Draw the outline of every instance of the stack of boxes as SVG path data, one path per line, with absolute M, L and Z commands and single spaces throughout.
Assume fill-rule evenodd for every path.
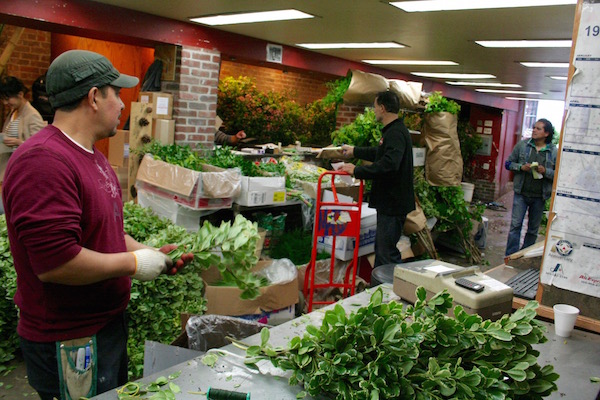
M 151 126 L 152 138 L 164 145 L 174 144 L 175 122 L 172 118 L 173 102 L 172 94 L 161 92 L 141 92 L 139 96 L 139 102 L 148 105 L 152 110 L 152 121 Z
M 140 102 L 131 102 L 129 145 L 130 154 L 133 154 L 135 150 L 154 139 L 159 140 L 161 143 L 166 145 L 174 143 L 175 122 L 172 118 L 173 102 L 172 94 L 161 92 L 141 92 L 139 96 Z M 129 158 L 128 188 L 126 200 L 137 200 L 137 192 L 135 188 L 136 176 L 142 158 L 133 156 Z

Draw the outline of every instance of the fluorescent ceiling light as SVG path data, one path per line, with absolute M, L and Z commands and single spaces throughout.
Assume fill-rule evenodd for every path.
M 294 9 L 288 9 L 284 10 L 280 10 L 260 12 L 216 15 L 212 16 L 190 18 L 191 21 L 212 26 L 220 25 L 237 24 L 263 22 L 278 21 L 299 19 L 314 18 L 314 16 Z
M 407 12 L 419 12 L 442 11 L 456 10 L 479 9 L 509 8 L 543 6 L 564 5 L 576 4 L 577 0 L 486 0 L 420 0 L 418 1 L 406 1 L 390 2 L 390 4 Z
M 363 62 L 371 64 L 386 65 L 433 65 L 442 66 L 459 65 L 455 62 L 451 61 L 440 61 L 418 60 L 362 60 Z
M 481 46 L 491 48 L 546 48 L 544 47 L 557 48 L 561 47 L 568 48 L 572 46 L 572 40 L 495 40 L 493 41 L 474 41 Z
M 565 81 L 569 78 L 566 76 L 550 76 L 551 79 L 558 80 L 563 80 Z
M 487 74 L 473 74 L 451 73 L 438 73 L 416 72 L 411 72 L 411 74 L 417 76 L 430 78 L 451 79 L 492 79 L 497 77 L 495 75 Z
M 519 63 L 526 67 L 539 68 L 567 68 L 569 67 L 569 63 L 547 62 L 523 62 Z
M 476 91 L 486 93 L 498 93 L 515 94 L 536 95 L 540 95 L 544 93 L 540 92 L 523 91 L 513 90 L 507 90 L 487 89 L 475 89 Z
M 394 42 L 373 42 L 371 43 L 301 43 L 296 45 L 298 46 L 314 50 L 323 49 L 358 49 L 381 48 L 403 48 L 407 46 Z
M 507 97 L 505 98 L 511 100 L 528 101 L 540 101 L 541 99 L 526 98 L 512 97 Z
M 507 84 L 491 82 L 475 82 L 455 81 L 446 81 L 445 83 L 450 85 L 463 86 L 473 86 L 496 87 L 507 87 L 518 88 L 522 86 L 518 84 Z

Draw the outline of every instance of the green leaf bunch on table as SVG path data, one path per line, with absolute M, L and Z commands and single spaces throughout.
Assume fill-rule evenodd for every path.
M 338 304 L 326 311 L 320 328 L 309 325 L 303 337 L 298 336 L 291 339 L 286 347 L 272 347 L 269 343 L 269 331 L 265 328 L 261 334 L 261 345 L 247 348 L 246 363 L 251 364 L 267 359 L 280 369 L 293 371 L 288 383 L 292 385 L 303 384 L 304 390 L 298 397 L 324 395 L 338 399 L 387 399 L 493 399 L 541 399 L 557 389 L 556 382 L 558 376 L 551 365 L 542 367 L 537 362 L 538 352 L 531 345 L 548 341 L 544 335 L 545 327 L 535 319 L 537 303 L 531 302 L 511 315 L 505 315 L 498 321 L 483 320 L 480 316 L 467 314 L 460 305 L 455 306 L 452 317 L 447 314 L 452 307 L 452 299 L 447 291 L 440 292 L 427 301 L 425 288 L 418 287 L 416 304 L 406 307 L 395 301 L 384 303 L 381 287 L 373 293 L 369 304 L 348 315 L 342 306 Z

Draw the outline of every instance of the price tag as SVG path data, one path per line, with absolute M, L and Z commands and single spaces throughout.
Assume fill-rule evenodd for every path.
M 276 203 L 285 202 L 286 194 L 286 192 L 284 191 L 282 192 L 274 192 L 273 197 L 273 202 Z

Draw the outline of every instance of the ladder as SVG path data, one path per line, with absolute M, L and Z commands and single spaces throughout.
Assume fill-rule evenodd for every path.
M 338 288 L 343 289 L 343 296 L 347 297 L 353 295 L 355 291 L 356 276 L 358 264 L 358 255 L 360 239 L 360 228 L 363 191 L 363 180 L 360 181 L 358 201 L 345 202 L 339 201 L 335 183 L 335 177 L 341 175 L 349 176 L 346 172 L 338 171 L 326 171 L 320 175 L 318 183 L 311 258 L 306 271 L 303 291 L 307 304 L 307 312 L 311 312 L 315 304 L 330 304 L 334 301 L 314 301 L 315 290 L 330 288 Z M 354 239 L 353 257 L 347 266 L 343 282 L 335 282 L 334 272 L 336 261 L 336 242 L 338 237 L 346 237 Z M 317 247 L 318 238 L 332 237 L 330 264 L 328 281 L 324 283 L 315 283 Z M 333 194 L 333 201 L 322 201 L 322 183 L 325 178 L 331 178 L 331 190 Z

